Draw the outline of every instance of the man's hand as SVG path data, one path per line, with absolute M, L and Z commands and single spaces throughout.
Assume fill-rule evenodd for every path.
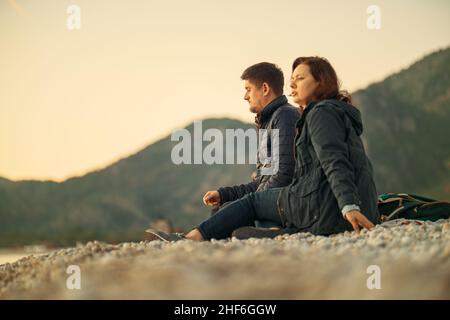
M 345 214 L 345 218 L 351 223 L 355 231 L 359 233 L 360 231 L 360 226 L 370 230 L 374 227 L 374 224 L 364 216 L 361 212 L 356 210 L 351 210 L 353 211 L 350 211 Z
M 217 191 L 209 191 L 204 195 L 203 200 L 203 201 L 205 205 L 214 206 L 219 206 L 221 201 L 219 192 Z

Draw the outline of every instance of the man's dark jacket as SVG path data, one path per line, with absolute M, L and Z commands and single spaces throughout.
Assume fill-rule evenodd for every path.
M 278 171 L 273 175 L 261 175 L 260 172 L 262 165 L 258 158 L 256 175 L 250 183 L 220 188 L 218 190 L 221 200 L 221 204 L 230 201 L 236 200 L 251 192 L 261 191 L 270 188 L 287 186 L 291 182 L 295 167 L 294 150 L 295 125 L 301 114 L 299 108 L 296 108 L 289 104 L 286 97 L 283 95 L 275 99 L 258 114 L 255 120 L 258 129 L 267 129 L 270 137 L 270 130 L 275 129 L 279 129 L 279 164 Z M 269 155 L 271 153 L 271 146 L 267 146 Z M 260 148 L 266 146 L 257 146 Z
M 309 103 L 296 125 L 298 130 L 295 139 L 296 157 L 294 177 L 290 185 L 281 190 L 278 200 L 278 209 L 285 228 L 293 228 L 299 231 L 307 231 L 314 234 L 327 235 L 352 230 L 352 226 L 343 216 L 341 211 L 345 205 L 355 204 L 359 206 L 361 212 L 374 224 L 379 223 L 379 214 L 377 208 L 377 192 L 373 177 L 373 169 L 370 161 L 367 156 L 360 136 L 363 132 L 363 128 L 360 111 L 355 107 L 342 101 L 332 99 Z

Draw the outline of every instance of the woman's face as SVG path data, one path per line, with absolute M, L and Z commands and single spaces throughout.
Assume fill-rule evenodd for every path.
M 302 109 L 306 107 L 308 103 L 314 99 L 315 92 L 319 84 L 315 79 L 310 72 L 309 66 L 305 64 L 299 64 L 295 69 L 292 74 L 290 84 L 291 90 L 292 88 L 291 95 L 293 98 L 294 103 L 298 104 Z

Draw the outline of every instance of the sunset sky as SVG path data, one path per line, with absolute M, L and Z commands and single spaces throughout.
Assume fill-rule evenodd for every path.
M 58 181 L 108 165 L 140 149 L 197 119 L 228 116 L 251 122 L 254 116 L 248 110 L 240 75 L 245 68 L 254 63 L 265 61 L 277 63 L 285 72 L 285 78 L 290 78 L 290 65 L 295 58 L 302 55 L 319 55 L 328 58 L 335 67 L 346 90 L 355 91 L 406 67 L 426 54 L 450 46 L 450 0 L 425 1 L 407 0 L 372 1 L 230 0 L 182 0 L 162 1 L 140 0 L 0 0 L 0 176 L 12 179 L 50 179 Z M 73 3 L 81 8 L 81 30 L 69 30 L 66 25 L 67 7 Z M 368 5 L 377 4 L 381 10 L 381 30 L 369 30 L 366 25 Z

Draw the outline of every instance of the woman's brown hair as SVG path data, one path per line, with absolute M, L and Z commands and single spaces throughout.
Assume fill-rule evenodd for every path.
M 333 67 L 331 65 L 327 59 L 321 57 L 313 56 L 311 57 L 299 57 L 293 62 L 292 71 L 294 71 L 297 66 L 301 64 L 308 65 L 311 74 L 315 80 L 319 82 L 319 85 L 316 91 L 315 96 L 318 100 L 331 99 L 335 99 L 343 101 L 347 103 L 351 103 L 351 96 L 348 92 L 344 90 L 340 90 L 340 82 Z

